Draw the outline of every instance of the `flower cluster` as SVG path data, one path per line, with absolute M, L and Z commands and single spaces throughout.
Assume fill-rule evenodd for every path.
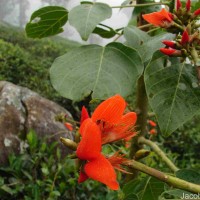
M 180 0 L 176 0 L 176 8 L 172 13 L 163 8 L 161 11 L 148 14 L 144 14 L 143 17 L 146 21 L 156 26 L 158 26 L 165 29 L 169 32 L 177 34 L 176 35 L 176 37 L 174 41 L 172 41 L 166 40 L 162 42 L 167 46 L 165 48 L 161 48 L 160 51 L 165 54 L 169 56 L 181 57 L 185 59 L 187 56 L 192 62 L 196 63 L 200 57 L 200 34 L 199 30 L 198 30 L 200 26 L 198 22 L 198 18 L 200 17 L 200 8 L 193 12 L 191 12 L 191 0 L 187 0 L 185 7 L 183 7 Z
M 90 178 L 94 179 L 107 185 L 111 189 L 116 190 L 120 187 L 116 179 L 116 174 L 114 168 L 119 170 L 124 171 L 119 165 L 126 160 L 123 156 L 121 156 L 116 152 L 112 157 L 108 158 L 101 153 L 102 145 L 109 143 L 119 140 L 132 137 L 136 135 L 134 128 L 135 123 L 137 119 L 137 116 L 135 112 L 129 112 L 123 115 L 126 105 L 125 101 L 120 95 L 116 95 L 111 97 L 103 102 L 96 108 L 91 117 L 89 115 L 85 107 L 82 108 L 80 132 L 81 138 L 80 142 L 78 145 L 76 153 L 77 156 L 81 161 L 80 173 L 78 182 L 80 183 Z

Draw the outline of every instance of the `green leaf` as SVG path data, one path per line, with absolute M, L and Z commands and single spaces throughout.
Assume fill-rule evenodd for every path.
M 146 184 L 142 191 L 140 192 L 139 197 L 140 195 L 140 200 L 158 200 L 159 196 L 164 192 L 164 184 L 166 183 L 159 181 L 161 180 L 156 179 L 152 177 L 148 177 L 147 182 L 146 180 Z
M 8 186 L 6 185 L 2 185 L 0 188 L 1 190 L 5 191 L 5 192 L 10 194 L 11 195 L 14 193 L 12 189 Z
M 129 26 L 124 28 L 124 36 L 126 40 L 126 45 L 134 48 L 137 49 L 141 56 L 143 60 L 143 62 L 145 62 L 151 59 L 153 55 L 154 52 L 158 50 L 162 47 L 164 47 L 164 45 L 162 43 L 163 40 L 171 39 L 174 37 L 173 34 L 166 33 L 158 35 L 153 37 L 149 36 L 146 32 L 142 31 L 136 27 L 134 26 Z
M 184 180 L 197 184 L 200 184 L 200 174 L 197 172 L 193 170 L 189 169 L 180 169 L 182 170 L 178 170 L 176 173 L 176 177 L 177 177 Z
M 26 33 L 28 37 L 35 38 L 42 38 L 55 35 L 60 33 L 64 31 L 63 30 L 62 26 L 67 22 L 68 18 L 68 12 L 65 8 L 57 6 L 46 6 L 48 7 L 44 7 L 34 12 L 32 15 L 29 23 L 27 23 L 26 28 Z
M 139 199 L 142 200 L 158 200 L 158 198 L 164 191 L 164 183 L 152 177 L 144 177 L 146 178 L 133 180 L 129 182 L 124 186 L 122 190 L 125 196 L 125 200 L 132 196 L 134 198 L 132 199 L 137 199 L 139 195 Z
M 37 145 L 38 141 L 36 133 L 32 130 L 27 134 L 27 140 L 29 145 L 31 149 L 34 149 Z
M 133 193 L 132 194 L 128 194 L 127 197 L 126 195 L 124 199 L 127 200 L 139 200 L 137 195 Z
M 89 36 L 93 31 L 98 24 L 106 19 L 111 17 L 112 13 L 112 9 L 107 4 L 99 3 L 90 4 L 86 3 L 87 4 L 82 4 L 72 9 L 69 14 L 69 23 L 76 28 L 80 35 L 83 40 L 87 40 Z
M 63 96 L 74 101 L 78 101 L 89 95 L 92 91 L 92 98 L 104 99 L 109 97 L 117 93 L 121 94 L 123 96 L 127 96 L 132 94 L 134 88 L 137 80 L 143 71 L 143 65 L 141 59 L 136 50 L 119 43 L 111 43 L 104 47 L 96 45 L 90 45 L 84 46 L 74 49 L 66 54 L 56 59 L 52 66 L 50 70 L 50 75 L 52 84 L 57 91 Z
M 147 67 L 145 71 L 145 79 L 146 89 L 150 105 L 155 113 L 158 121 L 159 126 L 163 135 L 167 136 L 181 126 L 187 121 L 200 111 L 200 92 L 196 75 L 196 69 L 192 66 L 177 62 L 172 62 L 171 66 L 163 68 L 163 60 L 164 56 L 159 53 L 156 53 Z
M 109 38 L 107 39 L 114 37 L 116 35 L 116 31 L 110 27 L 105 26 L 103 27 L 99 27 L 97 26 L 93 31 L 94 34 L 98 34 L 100 36 L 104 38 Z
M 159 199 L 160 200 L 170 199 L 169 198 L 172 200 L 173 199 L 177 200 L 178 199 L 183 199 L 183 192 L 186 196 L 187 193 L 187 195 L 191 195 L 192 193 L 182 190 L 178 189 L 171 189 L 173 190 L 168 190 L 162 193 Z M 167 197 L 167 198 L 164 197 L 168 196 Z

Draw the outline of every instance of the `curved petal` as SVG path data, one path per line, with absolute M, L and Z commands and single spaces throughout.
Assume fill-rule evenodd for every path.
M 85 181 L 89 178 L 85 173 L 81 171 L 79 175 L 78 182 L 79 183 L 81 183 Z
M 109 131 L 109 129 L 105 130 L 102 134 L 102 144 L 108 143 L 123 139 L 128 138 L 126 137 L 130 138 L 136 135 L 136 130 L 135 132 L 134 126 L 136 122 L 137 118 L 137 116 L 135 112 L 130 112 L 126 114 L 119 120 L 119 122 L 113 126 Z
M 77 157 L 83 160 L 91 160 L 96 158 L 100 155 L 101 149 L 101 133 L 99 127 L 89 118 L 85 120 L 84 121 L 80 128 L 82 134 L 82 138 L 79 144 L 78 145 L 76 153 Z
M 111 97 L 104 101 L 97 107 L 92 115 L 92 120 L 96 122 L 101 121 L 103 121 L 111 123 L 116 123 L 122 116 L 126 106 L 126 103 L 124 99 L 119 95 L 114 95 L 116 96 Z
M 87 109 L 86 110 L 85 106 L 83 106 L 81 112 L 81 117 L 80 124 L 82 124 L 84 120 L 85 120 L 90 117 L 89 116 Z
M 155 12 L 147 14 L 142 15 L 145 20 L 150 23 L 156 26 L 161 26 L 164 22 L 165 21 L 170 22 L 172 21 L 171 14 L 172 13 L 170 13 L 163 8 L 161 11 L 157 12 Z
M 92 161 L 87 163 L 84 168 L 85 172 L 88 176 L 89 177 L 100 182 L 105 184 L 106 185 L 111 189 L 113 190 L 117 190 L 119 189 L 119 185 L 116 179 L 116 174 L 114 170 L 114 169 L 109 161 L 101 154 L 98 158 Z

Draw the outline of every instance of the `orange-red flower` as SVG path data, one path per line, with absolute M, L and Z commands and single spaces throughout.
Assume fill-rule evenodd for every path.
M 116 175 L 114 167 L 120 169 L 118 170 L 124 171 L 120 167 L 120 163 L 122 163 L 125 158 L 115 155 L 109 159 L 105 158 L 101 153 L 101 145 L 107 143 L 122 139 L 129 137 L 133 137 L 136 133 L 134 127 L 137 117 L 136 113 L 132 112 L 123 115 L 126 105 L 125 101 L 120 95 L 116 95 L 101 103 L 95 110 L 90 119 L 89 116 L 84 106 L 82 110 L 81 121 L 80 133 L 82 137 L 76 151 L 77 157 L 87 162 L 82 167 L 79 177 L 79 182 L 82 182 L 89 178 L 96 180 L 105 184 L 110 188 L 116 191 L 119 187 L 118 183 L 116 179 Z
M 124 111 L 126 107 L 126 103 L 124 99 L 119 95 L 115 95 L 115 96 L 109 98 L 103 102 L 97 107 L 92 115 L 91 119 L 97 124 L 101 131 L 102 143 L 103 144 L 104 144 L 108 143 L 127 138 L 130 138 L 136 135 L 134 128 L 137 118 L 137 116 L 135 112 L 128 112 L 127 114 L 123 115 Z M 85 115 L 85 109 L 83 106 L 82 112 L 82 116 Z M 83 125 L 82 128 L 84 128 Z
M 173 15 L 169 12 L 167 11 L 163 8 L 161 11 L 157 12 L 149 13 L 151 14 L 146 14 L 142 15 L 145 20 L 150 23 L 156 26 L 159 26 L 165 28 L 169 27 L 171 25 L 173 21 Z
M 87 118 L 89 119 L 84 120 L 81 126 L 80 131 L 80 132 L 82 136 L 81 140 L 77 148 L 76 154 L 79 159 L 87 161 L 85 165 L 84 165 L 79 177 L 79 183 L 84 181 L 88 179 L 86 178 L 91 178 L 105 184 L 111 189 L 115 190 L 119 189 L 119 185 L 116 179 L 116 174 L 114 169 L 110 162 L 101 154 L 101 144 L 102 146 L 101 137 L 101 132 L 97 124 L 90 119 L 92 118 Z

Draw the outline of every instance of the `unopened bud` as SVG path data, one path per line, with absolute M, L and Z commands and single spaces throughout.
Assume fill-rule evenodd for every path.
M 150 154 L 150 151 L 149 150 L 142 149 L 138 150 L 135 154 L 135 160 L 139 160 L 146 157 Z
M 178 50 L 170 48 L 169 49 L 167 48 L 160 48 L 160 51 L 164 54 L 169 56 L 173 56 L 177 57 L 182 55 L 180 50 Z
M 189 35 L 187 30 L 185 30 L 182 35 L 181 44 L 184 45 L 189 42 Z
M 181 2 L 182 1 L 178 0 L 176 2 L 176 10 L 178 11 L 182 6 Z
M 186 10 L 189 11 L 190 11 L 191 5 L 191 0 L 187 0 L 186 5 Z
M 196 16 L 200 15 L 200 8 L 195 11 L 194 12 L 193 14 Z
M 66 138 L 60 137 L 60 140 L 64 145 L 72 150 L 76 151 L 78 144 L 77 146 L 77 142 L 76 144 L 75 142 L 71 140 Z
M 169 47 L 174 48 L 176 47 L 174 46 L 176 46 L 174 41 L 165 40 L 163 41 L 162 42 L 162 43 Z

